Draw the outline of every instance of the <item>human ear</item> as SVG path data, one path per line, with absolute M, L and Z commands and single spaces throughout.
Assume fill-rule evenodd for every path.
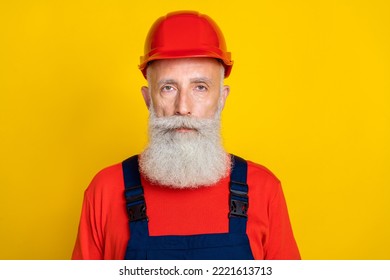
M 145 86 L 144 85 L 141 89 L 141 92 L 143 96 L 145 103 L 148 109 L 149 109 L 151 102 L 151 97 L 149 92 L 149 88 Z
M 220 103 L 219 107 L 220 105 L 221 111 L 224 108 L 226 100 L 230 92 L 230 86 L 226 85 L 224 85 L 222 89 L 220 100 L 219 103 L 220 101 Z

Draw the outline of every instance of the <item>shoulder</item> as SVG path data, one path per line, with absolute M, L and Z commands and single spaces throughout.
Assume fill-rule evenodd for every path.
M 119 180 L 122 179 L 122 174 L 123 174 L 122 170 L 122 166 L 121 162 L 116 164 L 112 165 L 102 169 L 93 177 L 92 182 L 92 183 L 99 184 L 110 184 L 115 183 Z
M 247 174 L 247 181 L 249 188 L 249 192 L 256 197 L 260 197 L 269 201 L 274 199 L 282 190 L 280 181 L 278 177 L 270 170 L 266 167 L 260 164 L 247 160 L 248 169 Z
M 123 190 L 124 186 L 123 180 L 122 163 L 118 163 L 104 168 L 97 173 L 93 178 L 85 192 L 85 195 L 88 197 L 104 196 L 115 193 L 116 191 Z
M 248 177 L 255 177 L 258 179 L 270 181 L 276 184 L 280 184 L 280 181 L 276 175 L 270 170 L 266 167 L 260 164 L 247 160 L 248 170 Z

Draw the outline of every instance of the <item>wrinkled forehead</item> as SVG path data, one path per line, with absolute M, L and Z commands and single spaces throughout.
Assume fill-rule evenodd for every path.
M 223 81 L 224 75 L 225 70 L 223 65 L 218 59 L 210 58 L 182 58 L 178 59 L 170 59 L 158 60 L 154 61 L 148 66 L 147 71 L 147 78 L 150 83 L 151 79 L 156 80 L 154 79 L 158 77 L 165 76 L 164 78 L 168 78 L 172 79 L 179 78 L 185 75 L 190 76 L 194 76 L 199 75 L 210 79 L 214 79 L 216 78 Z

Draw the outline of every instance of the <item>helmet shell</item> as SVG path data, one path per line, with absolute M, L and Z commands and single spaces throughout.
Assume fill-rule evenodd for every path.
M 147 67 L 149 63 L 156 60 L 182 58 L 201 57 L 205 57 L 218 59 L 223 65 L 225 69 L 225 78 L 229 76 L 233 63 L 230 52 L 227 52 L 225 40 L 221 31 L 217 25 L 209 16 L 193 11 L 179 11 L 170 13 L 165 16 L 159 18 L 152 26 L 146 38 L 144 50 L 144 56 L 140 56 L 140 63 L 139 68 L 142 72 L 145 78 Z

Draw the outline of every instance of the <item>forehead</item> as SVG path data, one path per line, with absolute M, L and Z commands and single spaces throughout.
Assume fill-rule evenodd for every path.
M 209 79 L 221 79 L 221 72 L 223 76 L 223 67 L 221 63 L 217 60 L 212 58 L 182 58 L 178 59 L 171 59 L 157 60 L 152 63 L 147 69 L 148 79 L 157 80 L 161 78 L 166 78 L 175 79 L 186 78 L 205 77 Z

